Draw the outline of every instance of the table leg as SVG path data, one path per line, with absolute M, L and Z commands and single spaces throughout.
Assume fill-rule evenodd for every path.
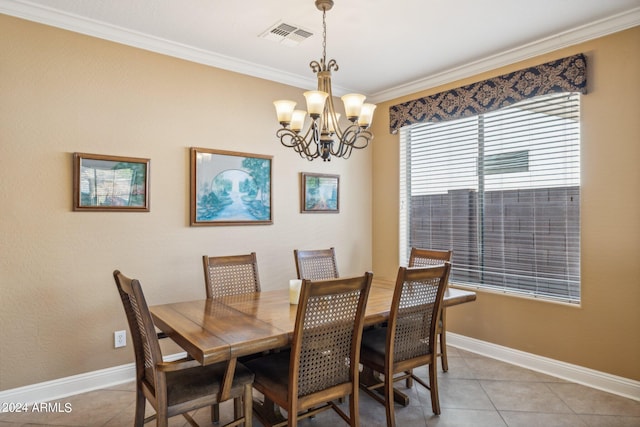
M 378 374 L 368 367 L 364 367 L 360 375 L 360 383 L 367 387 L 378 384 L 383 382 L 383 380 L 379 378 Z M 394 401 L 405 407 L 409 405 L 409 397 L 405 394 L 395 388 L 394 389 Z M 384 387 L 379 387 L 373 390 L 380 394 L 384 395 Z
M 253 410 L 256 415 L 262 424 L 266 427 L 270 427 L 284 422 L 286 423 L 286 418 L 282 414 L 279 407 L 275 403 L 265 396 L 262 402 L 254 399 L 253 406 Z

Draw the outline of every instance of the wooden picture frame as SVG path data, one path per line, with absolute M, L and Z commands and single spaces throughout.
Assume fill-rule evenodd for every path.
M 272 193 L 272 156 L 192 147 L 190 150 L 191 174 L 190 221 L 192 226 L 257 225 L 273 224 Z
M 84 153 L 73 153 L 73 211 L 89 211 L 140 212 L 150 212 L 149 195 L 150 159 L 145 158 L 127 157 Z
M 301 205 L 300 209 L 301 213 L 339 213 L 339 175 L 309 173 L 301 172 Z

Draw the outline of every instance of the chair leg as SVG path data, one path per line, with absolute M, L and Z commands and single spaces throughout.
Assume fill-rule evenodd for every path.
M 297 427 L 298 423 L 298 417 L 297 410 L 294 409 L 290 407 L 289 408 L 285 408 L 287 411 L 287 415 L 286 426 L 289 427 Z M 285 425 L 284 422 L 283 425 Z
M 349 414 L 350 424 L 351 427 L 360 427 L 359 414 L 359 394 L 358 385 L 356 384 L 352 393 L 349 397 L 349 402 L 350 410 Z
M 252 427 L 252 422 L 253 412 L 252 408 L 253 402 L 253 397 L 252 392 L 253 388 L 251 384 L 248 384 L 244 386 L 243 406 L 244 426 L 247 427 Z
M 432 362 L 429 365 L 429 385 L 432 404 L 432 409 L 435 415 L 440 415 L 441 411 L 440 408 L 438 388 L 437 379 L 437 356 L 434 355 Z
M 234 412 L 234 418 L 237 419 L 243 416 L 243 411 L 242 398 L 238 397 L 233 400 Z
M 385 405 L 386 414 L 387 422 L 387 427 L 395 427 L 395 412 L 394 403 L 395 405 L 394 397 L 393 380 L 393 376 L 392 372 L 385 373 L 384 383 Z
M 443 308 L 441 311 L 441 317 L 439 338 L 440 348 L 440 355 L 442 366 L 443 371 L 446 372 L 448 371 L 448 360 L 447 356 L 446 335 L 446 309 Z
M 135 410 L 134 427 L 143 427 L 144 423 L 145 407 L 146 403 L 146 399 L 142 391 L 139 388 L 136 393 L 136 403 Z
M 158 413 L 157 415 L 156 422 L 156 427 L 168 427 L 168 418 L 166 408 L 163 414 Z
M 215 403 L 217 404 L 212 405 L 211 408 L 211 421 L 214 423 L 218 423 L 220 418 L 219 404 Z
M 443 372 L 448 372 L 448 363 L 447 354 L 446 337 L 445 330 L 443 329 L 439 336 L 439 339 L 441 352 L 440 359 L 441 357 L 442 368 Z
M 413 374 L 413 370 L 409 370 L 404 372 L 406 373 L 404 374 L 409 375 L 406 379 L 405 382 L 406 387 L 408 388 L 412 388 L 413 386 L 413 379 L 411 375 Z

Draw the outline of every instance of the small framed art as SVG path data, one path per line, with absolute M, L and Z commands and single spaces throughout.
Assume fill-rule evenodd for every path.
M 339 213 L 339 175 L 309 173 L 301 172 L 301 213 Z
M 73 211 L 113 211 L 146 212 L 150 211 L 149 202 L 149 184 L 150 160 L 145 158 L 126 157 L 81 153 L 73 153 Z
M 272 224 L 272 156 L 191 147 L 191 197 L 190 209 L 191 225 L 249 225 Z

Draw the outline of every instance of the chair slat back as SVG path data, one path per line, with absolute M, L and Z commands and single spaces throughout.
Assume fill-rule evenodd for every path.
M 440 265 L 447 261 L 451 262 L 453 251 L 449 250 L 444 250 L 424 249 L 412 247 L 408 265 L 410 267 L 422 267 L 434 265 Z
M 331 279 L 339 277 L 338 272 L 335 254 L 335 249 L 332 247 L 328 249 L 312 250 L 294 250 L 294 256 L 298 279 L 321 280 Z
M 260 283 L 259 279 L 256 254 L 254 252 L 244 255 L 221 256 L 215 257 L 203 256 L 203 263 L 207 298 L 214 298 L 224 296 L 256 292 L 260 292 Z
M 406 268 L 400 267 L 398 273 L 390 314 L 387 339 L 387 347 L 392 355 L 394 363 L 434 353 L 436 344 L 437 323 L 451 265 L 447 262 L 443 265 L 427 267 Z
M 157 374 L 156 367 L 158 363 L 162 361 L 162 356 L 154 325 L 139 281 L 135 279 L 131 279 L 116 270 L 113 274 L 121 298 L 128 322 L 136 360 L 136 370 L 137 378 L 148 383 L 155 389 L 157 381 Z
M 350 382 L 357 374 L 360 347 L 366 302 L 371 285 L 372 273 L 366 273 L 364 276 L 320 281 L 303 280 L 292 344 L 292 358 L 291 365 L 298 380 L 293 384 L 290 392 L 294 396 L 304 396 L 333 386 Z

